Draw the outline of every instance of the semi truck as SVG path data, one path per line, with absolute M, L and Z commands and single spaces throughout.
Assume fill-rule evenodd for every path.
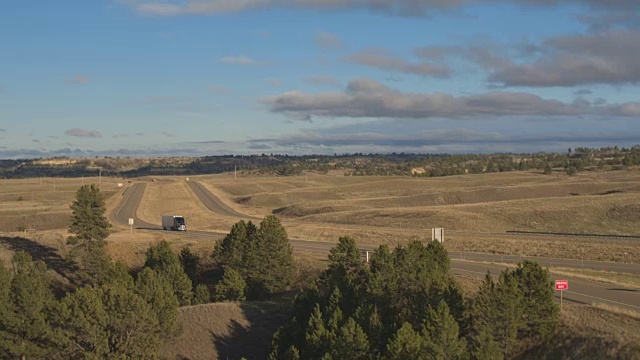
M 162 215 L 162 226 L 164 230 L 186 231 L 186 224 L 185 220 L 183 216 L 173 215 Z

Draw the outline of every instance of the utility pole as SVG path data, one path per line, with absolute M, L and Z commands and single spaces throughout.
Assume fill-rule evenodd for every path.
M 234 180 L 237 180 L 237 167 L 238 166 L 234 165 Z

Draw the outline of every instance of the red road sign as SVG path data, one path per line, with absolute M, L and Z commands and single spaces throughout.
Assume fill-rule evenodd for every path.
M 556 280 L 555 283 L 555 290 L 561 290 L 559 291 L 568 290 L 569 286 L 568 285 L 568 280 Z

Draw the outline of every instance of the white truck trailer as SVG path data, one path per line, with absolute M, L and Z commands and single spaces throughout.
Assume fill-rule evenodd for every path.
M 183 216 L 173 215 L 162 215 L 162 226 L 164 230 L 186 231 L 186 224 L 185 220 Z

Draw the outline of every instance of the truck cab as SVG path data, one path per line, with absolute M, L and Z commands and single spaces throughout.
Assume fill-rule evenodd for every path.
M 162 225 L 164 230 L 182 231 L 186 231 L 186 224 L 185 220 L 183 216 L 171 215 L 162 215 Z

